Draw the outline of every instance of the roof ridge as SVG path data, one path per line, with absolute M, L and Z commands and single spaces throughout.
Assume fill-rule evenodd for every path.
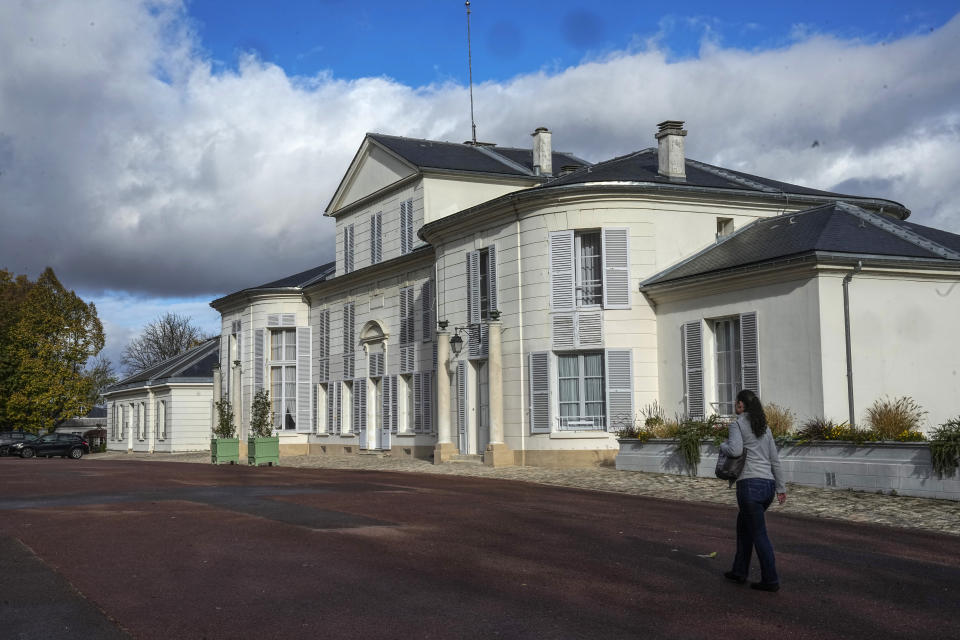
M 782 190 L 756 181 L 736 172 L 711 165 L 689 158 L 685 161 L 693 166 L 728 180 L 768 193 L 780 193 Z
M 867 211 L 855 205 L 842 201 L 836 201 L 836 207 L 862 220 L 903 240 L 946 259 L 960 260 L 960 253 L 911 230 L 899 226 L 879 214 Z
M 534 175 L 531 171 L 522 165 L 511 160 L 491 148 L 480 146 L 468 145 L 491 158 L 496 160 L 509 167 L 526 175 Z

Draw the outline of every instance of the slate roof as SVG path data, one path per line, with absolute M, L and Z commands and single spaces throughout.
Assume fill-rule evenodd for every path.
M 147 384 L 160 384 L 178 379 L 196 381 L 213 381 L 213 365 L 219 361 L 219 352 L 220 336 L 208 340 L 179 355 L 147 368 L 124 379 L 107 389 L 107 393 L 118 391 Z
M 260 285 L 243 289 L 226 295 L 212 301 L 209 306 L 214 307 L 232 297 L 248 292 L 276 289 L 284 289 L 301 288 L 331 278 L 335 273 L 336 262 L 329 262 L 322 265 Z
M 688 158 L 685 161 L 686 180 L 682 181 L 671 180 L 659 174 L 657 148 L 648 148 L 630 154 L 588 166 L 550 181 L 546 186 L 603 182 L 642 182 L 672 184 L 719 189 L 747 190 L 775 194 L 782 193 L 833 198 L 853 198 L 857 197 L 804 187 L 719 167 Z M 891 201 L 894 205 L 903 206 Z
M 435 141 L 372 133 L 366 135 L 384 146 L 420 169 L 431 169 L 486 173 L 522 177 L 534 177 L 532 150 L 491 145 L 476 145 L 461 143 Z M 553 166 L 555 171 L 566 165 L 582 167 L 590 163 L 567 152 L 553 151 Z
M 335 262 L 330 262 L 268 283 L 242 290 L 243 291 L 254 289 L 291 288 L 302 287 L 319 280 L 325 279 L 331 275 L 335 270 Z
M 800 212 L 757 220 L 684 261 L 643 281 L 642 287 L 789 258 L 820 253 L 832 253 L 955 261 L 960 268 L 960 236 L 943 231 L 895 219 L 865 210 L 845 202 L 836 202 Z

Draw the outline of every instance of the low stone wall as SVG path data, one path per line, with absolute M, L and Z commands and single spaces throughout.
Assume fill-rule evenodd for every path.
M 951 477 L 939 478 L 932 468 L 929 447 L 926 443 L 878 443 L 856 446 L 851 443 L 825 443 L 818 443 L 785 445 L 780 451 L 781 464 L 787 482 L 816 487 L 890 493 L 929 498 L 960 500 L 960 474 L 956 473 Z M 689 473 L 684 460 L 675 450 L 675 442 L 671 440 L 650 440 L 645 443 L 630 439 L 620 440 L 620 449 L 616 459 L 616 468 L 620 470 L 683 474 Z M 701 461 L 696 471 L 697 476 L 713 477 L 718 451 L 714 445 L 702 444 L 701 449 Z

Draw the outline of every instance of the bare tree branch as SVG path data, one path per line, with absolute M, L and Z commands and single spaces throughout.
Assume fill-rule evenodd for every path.
M 147 368 L 184 352 L 208 338 L 194 325 L 190 317 L 168 312 L 145 326 L 140 336 L 132 340 L 125 348 L 120 361 L 128 375 Z

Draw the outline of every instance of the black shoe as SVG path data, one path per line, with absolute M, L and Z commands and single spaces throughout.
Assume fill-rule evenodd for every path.
M 728 580 L 734 582 L 738 584 L 742 584 L 746 582 L 746 578 L 738 575 L 732 572 L 733 571 L 729 571 L 724 573 L 724 577 Z
M 773 592 L 777 592 L 780 587 L 779 583 L 774 583 L 754 582 L 749 586 L 753 589 L 762 591 Z

